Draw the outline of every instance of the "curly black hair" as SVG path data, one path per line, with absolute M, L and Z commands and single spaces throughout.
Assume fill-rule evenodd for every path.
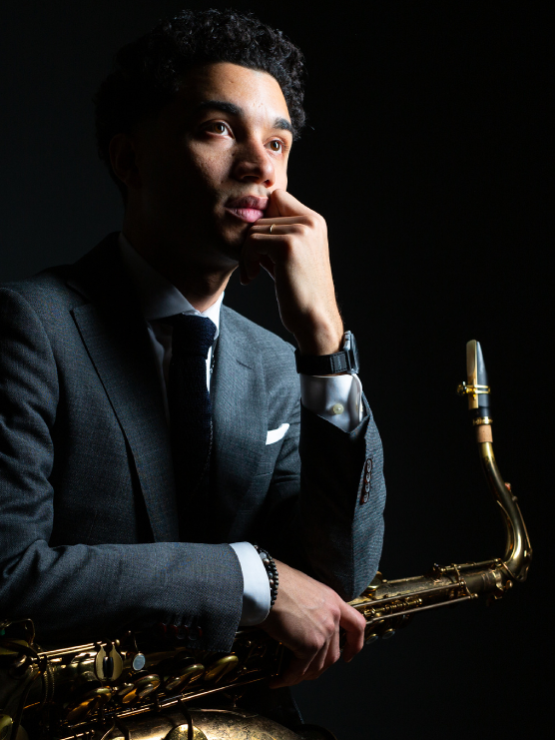
M 109 145 L 113 136 L 119 133 L 130 133 L 138 122 L 157 114 L 178 92 L 181 78 L 188 69 L 197 65 L 216 62 L 228 62 L 269 73 L 278 81 L 287 103 L 295 136 L 299 135 L 305 121 L 303 105 L 304 91 L 304 59 L 301 51 L 278 30 L 269 27 L 250 14 L 242 14 L 230 9 L 222 10 L 211 9 L 202 11 L 184 10 L 175 17 L 160 23 L 151 31 L 137 40 L 121 48 L 115 57 L 113 70 L 102 83 L 94 98 L 96 109 L 96 132 L 99 156 L 107 165 L 113 178 L 125 197 L 125 187 L 114 174 L 110 164 Z

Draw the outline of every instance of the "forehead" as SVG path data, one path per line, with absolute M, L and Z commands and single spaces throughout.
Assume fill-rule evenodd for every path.
M 194 68 L 185 74 L 181 82 L 179 91 L 174 102 L 181 108 L 191 113 L 205 102 L 215 100 L 232 104 L 241 109 L 246 116 L 262 120 L 281 118 L 290 120 L 287 104 L 280 86 L 274 77 L 263 71 L 250 69 L 234 64 L 221 62 L 209 64 Z

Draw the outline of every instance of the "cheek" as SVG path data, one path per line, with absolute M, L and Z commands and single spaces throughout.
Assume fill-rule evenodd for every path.
M 145 172 L 147 187 L 148 190 L 159 194 L 166 198 L 168 194 L 180 187 L 180 178 L 184 168 L 179 161 L 179 158 L 170 152 L 162 150 L 155 153 L 146 164 Z
M 287 158 L 278 160 L 275 165 L 274 171 L 275 173 L 275 189 L 280 189 L 287 190 L 288 182 L 288 156 Z
M 190 171 L 190 180 L 195 180 L 206 188 L 211 190 L 227 179 L 229 172 L 231 154 L 223 147 L 219 147 L 204 145 L 199 142 L 196 146 L 193 144 L 186 153 L 186 161 L 183 165 Z
M 208 191 L 216 189 L 225 177 L 225 156 L 215 152 L 197 151 L 193 148 L 175 149 L 161 149 L 148 161 L 145 173 L 155 191 L 166 193 L 168 196 L 182 194 L 193 200 L 197 200 Z
M 210 154 L 190 164 L 196 169 L 198 178 L 207 189 L 215 189 L 227 179 L 228 168 L 226 166 L 225 156 L 211 151 Z
M 287 170 L 286 167 L 276 167 L 275 174 L 275 187 L 271 190 L 278 189 L 287 190 L 288 182 Z

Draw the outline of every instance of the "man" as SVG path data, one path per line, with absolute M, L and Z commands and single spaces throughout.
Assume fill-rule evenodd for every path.
M 316 677 L 340 656 L 339 629 L 346 630 L 344 657 L 349 660 L 362 648 L 364 619 L 344 601 L 360 593 L 375 573 L 381 548 L 384 494 L 380 440 L 356 375 L 336 369 L 354 370 L 352 338 L 345 333 L 335 299 L 324 219 L 287 193 L 287 162 L 293 139 L 303 125 L 301 54 L 280 32 L 231 11 L 184 12 L 119 52 L 116 67 L 96 96 L 99 148 L 125 198 L 123 233 L 110 236 L 74 265 L 53 269 L 32 279 L 5 287 L 1 292 L 0 527 L 0 603 L 6 616 L 32 616 L 42 643 L 113 636 L 122 629 L 150 629 L 160 624 L 171 627 L 194 647 L 228 651 L 239 624 L 257 624 L 293 650 L 293 657 L 276 687 Z M 264 267 L 273 277 L 282 321 L 297 341 L 300 388 L 293 348 L 220 304 L 227 282 L 238 265 L 245 285 Z M 197 353 L 192 325 L 205 344 Z M 270 554 L 263 563 L 253 542 Z M 270 577 L 273 555 L 280 581 Z

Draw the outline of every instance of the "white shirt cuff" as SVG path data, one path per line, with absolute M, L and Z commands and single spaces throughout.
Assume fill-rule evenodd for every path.
M 305 407 L 346 432 L 350 432 L 354 430 L 363 418 L 364 410 L 362 402 L 362 384 L 357 374 L 344 374 L 333 376 L 312 376 L 300 374 L 302 403 Z
M 230 543 L 237 556 L 242 570 L 244 587 L 243 596 L 243 608 L 240 625 L 245 626 L 257 625 L 264 621 L 270 612 L 271 602 L 271 595 L 268 574 L 257 551 L 251 543 L 247 542 Z

